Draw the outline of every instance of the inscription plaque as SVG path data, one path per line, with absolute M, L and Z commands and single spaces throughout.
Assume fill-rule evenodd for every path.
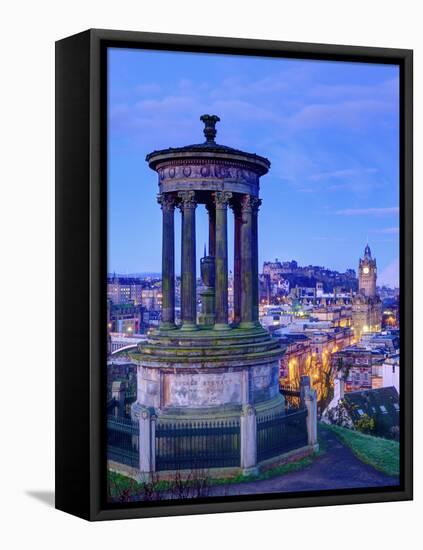
M 174 406 L 202 407 L 231 404 L 241 404 L 241 373 L 223 373 L 219 374 L 166 374 L 164 378 L 164 407 Z

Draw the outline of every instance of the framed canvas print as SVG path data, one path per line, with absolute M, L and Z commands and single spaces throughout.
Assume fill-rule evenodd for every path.
M 56 42 L 56 507 L 86 519 L 97 520 L 402 500 L 412 499 L 412 51 L 405 50 L 96 30 L 90 30 Z

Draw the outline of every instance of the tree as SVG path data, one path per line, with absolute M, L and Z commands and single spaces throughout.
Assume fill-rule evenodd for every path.
M 376 425 L 375 420 L 365 413 L 354 423 L 354 426 L 356 430 L 366 434 L 370 434 L 375 431 L 375 427 Z

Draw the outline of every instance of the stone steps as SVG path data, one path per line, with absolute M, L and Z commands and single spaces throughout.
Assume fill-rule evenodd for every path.
M 219 332 L 219 331 L 201 329 L 197 331 L 185 332 L 179 330 L 162 332 L 158 332 L 150 336 L 147 341 L 147 344 L 159 345 L 169 347 L 189 349 L 190 351 L 194 348 L 228 346 L 244 344 L 255 344 L 267 342 L 274 342 L 267 331 L 263 329 L 233 329 L 226 331 Z

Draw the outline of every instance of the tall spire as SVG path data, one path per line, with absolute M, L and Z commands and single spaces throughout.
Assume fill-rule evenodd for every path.
M 371 259 L 371 252 L 368 242 L 365 248 L 364 254 L 364 258 L 369 259 Z

